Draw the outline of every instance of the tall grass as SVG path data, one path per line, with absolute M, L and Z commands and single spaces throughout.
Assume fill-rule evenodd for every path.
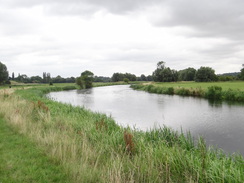
M 171 95 L 174 94 L 182 96 L 189 96 L 200 97 L 212 100 L 222 100 L 238 102 L 244 102 L 244 91 L 240 90 L 227 89 L 223 90 L 222 87 L 214 85 L 210 86 L 206 89 L 202 89 L 201 87 L 195 88 L 174 87 L 163 87 L 162 85 L 152 84 L 148 85 L 138 84 L 134 84 L 136 85 L 131 85 L 131 88 L 138 90 L 141 90 L 146 91 L 152 93 L 163 94 L 167 94 Z
M 71 176 L 70 182 L 238 182 L 244 182 L 243 165 L 243 157 L 239 155 L 227 156 L 221 151 L 207 148 L 203 140 L 194 141 L 191 136 L 176 132 L 166 127 L 157 130 L 153 130 L 146 132 L 136 131 L 129 128 L 123 128 L 117 125 L 114 120 L 104 114 L 94 113 L 85 109 L 48 100 L 43 95 L 44 93 L 59 89 L 52 87 L 39 87 L 26 90 L 18 90 L 15 94 L 11 94 L 6 97 L 0 96 L 0 112 L 12 127 L 25 136 L 34 141 L 36 145 L 44 150 L 47 156 L 61 164 L 66 172 Z
M 42 148 L 38 147 L 32 142 L 24 135 L 16 133 L 16 129 L 10 128 L 8 124 L 3 120 L 0 114 L 0 175 L 0 182 L 6 183 L 23 182 L 33 182 L 37 183 L 42 182 L 42 183 L 49 182 L 69 182 L 69 177 L 68 173 L 64 171 L 62 166 L 57 162 L 54 161 L 43 153 Z

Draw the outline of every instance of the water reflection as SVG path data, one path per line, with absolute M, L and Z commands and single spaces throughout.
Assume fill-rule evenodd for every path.
M 81 96 L 80 97 L 76 97 L 77 103 L 76 105 L 83 104 L 89 108 L 89 107 L 94 105 L 94 97 L 92 97 L 93 95 L 93 89 L 86 89 L 82 90 L 76 90 L 77 95 Z M 86 104 L 88 105 L 85 105 Z
M 141 130 L 147 130 L 165 125 L 171 127 L 176 130 L 181 130 L 181 128 L 185 131 L 190 130 L 193 136 L 201 135 L 206 139 L 208 144 L 216 145 L 230 152 L 239 151 L 244 155 L 244 114 L 244 105 L 233 105 L 229 103 L 221 102 L 214 102 L 199 98 L 152 94 L 141 91 L 136 91 L 131 89 L 127 86 L 110 86 L 108 87 L 100 87 L 87 90 L 56 92 L 50 93 L 49 97 L 53 98 L 58 101 L 69 103 L 78 106 L 83 106 L 97 112 L 101 112 L 111 116 L 121 125 L 135 127 Z

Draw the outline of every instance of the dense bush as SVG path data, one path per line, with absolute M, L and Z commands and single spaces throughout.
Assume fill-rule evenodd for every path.
M 185 88 L 180 88 L 176 90 L 175 94 L 185 96 L 189 96 L 190 94 L 190 90 Z
M 229 90 L 223 92 L 223 96 L 225 100 L 232 101 L 244 102 L 244 92 L 242 91 L 238 91 L 229 89 Z
M 222 88 L 218 86 L 210 86 L 212 87 L 208 87 L 208 89 L 205 95 L 206 98 L 211 99 L 218 100 L 222 99 Z
M 173 87 L 169 87 L 168 89 L 167 87 L 167 94 L 173 95 L 174 93 L 174 88 Z

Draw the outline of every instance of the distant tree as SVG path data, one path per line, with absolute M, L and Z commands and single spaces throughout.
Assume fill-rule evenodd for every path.
M 120 73 L 115 73 L 111 76 L 113 77 L 111 78 L 113 82 L 123 81 L 124 77 L 124 74 Z
M 55 83 L 66 83 L 66 79 L 61 77 L 59 74 L 57 77 L 52 78 L 52 82 Z
M 162 82 L 163 80 L 163 73 L 162 73 L 165 69 L 165 62 L 163 61 L 161 61 L 157 63 L 157 69 L 154 71 L 152 77 L 153 75 L 153 80 L 156 81 Z
M 127 83 L 129 83 L 130 80 L 128 78 L 124 78 L 123 81 Z
M 123 77 L 123 81 L 125 78 L 129 79 L 129 81 L 136 81 L 137 78 L 136 75 L 129 73 L 125 73 Z
M 43 72 L 43 83 L 46 83 L 47 81 L 47 76 L 46 72 Z
M 32 83 L 41 83 L 42 82 L 42 78 L 39 76 L 34 76 L 30 77 L 31 84 Z
M 46 83 L 50 83 L 51 79 L 51 75 L 52 74 L 48 73 L 46 75 Z
M 244 68 L 241 69 L 240 78 L 242 80 L 244 80 Z
M 80 88 L 83 88 L 84 84 L 82 83 L 84 83 L 81 78 L 82 77 L 77 77 L 76 79 L 76 83 L 79 87 L 80 85 Z
M 15 78 L 14 72 L 12 72 L 12 80 L 16 79 Z
M 172 70 L 168 67 L 165 67 L 165 62 L 161 61 L 157 63 L 157 67 L 155 71 L 154 70 L 152 77 L 153 75 L 153 80 L 157 82 L 168 82 L 177 81 L 178 79 L 178 72 L 176 70 Z
M 143 74 L 140 76 L 141 80 L 142 81 L 147 81 L 147 77 Z
M 25 74 L 20 75 L 20 73 L 16 79 L 16 81 L 24 83 L 30 83 L 31 81 L 29 77 Z
M 228 75 L 219 75 L 217 77 L 219 82 L 220 81 L 232 81 L 237 79 L 237 77 Z
M 4 64 L 0 62 L 0 85 L 3 84 L 8 81 L 8 73 L 7 68 Z
M 111 78 L 109 77 L 99 76 L 95 76 L 94 78 L 94 82 L 111 82 Z
M 192 68 L 189 67 L 189 68 L 182 70 L 181 69 L 178 73 L 179 75 L 179 80 L 182 81 L 194 81 L 196 72 L 196 69 Z
M 153 81 L 153 79 L 152 75 L 148 75 L 147 77 L 147 81 Z
M 66 82 L 69 83 L 75 83 L 75 78 L 73 77 L 68 77 L 70 78 L 66 78 Z
M 94 79 L 94 75 L 91 71 L 85 70 L 87 71 L 82 72 L 80 78 L 79 76 L 76 80 L 76 84 L 80 86 L 80 88 L 87 88 L 85 89 L 90 88 L 92 88 L 92 83 Z
M 195 81 L 200 82 L 207 82 L 216 81 L 217 79 L 216 80 L 217 76 L 216 77 L 215 72 L 212 68 L 208 67 L 202 67 L 196 71 L 195 80 Z
M 113 82 L 123 81 L 125 77 L 126 78 L 129 79 L 131 81 L 136 81 L 137 79 L 136 75 L 129 73 L 124 73 L 126 74 L 120 73 L 114 73 L 111 79 L 112 79 Z

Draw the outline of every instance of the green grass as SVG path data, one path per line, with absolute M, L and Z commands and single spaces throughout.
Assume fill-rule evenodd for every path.
M 185 135 L 174 131 L 166 127 L 159 129 L 147 132 L 136 131 L 129 128 L 123 128 L 118 126 L 113 119 L 103 114 L 95 113 L 85 109 L 52 101 L 44 97 L 45 93 L 62 89 L 64 86 L 58 87 L 37 87 L 25 90 L 17 90 L 15 94 L 0 96 L 0 110 L 9 126 L 24 137 L 34 143 L 36 149 L 42 149 L 51 161 L 63 166 L 64 172 L 69 172 L 70 178 L 70 182 L 175 182 L 197 182 L 201 183 L 210 182 L 231 182 L 240 183 L 244 182 L 244 164 L 243 157 L 239 155 L 226 156 L 221 150 L 216 150 L 206 147 L 205 143 L 203 139 L 195 140 L 189 134 Z M 20 165 L 19 169 L 24 169 L 24 165 Z M 13 134 L 6 134 L 10 139 Z M 38 174 L 40 170 L 36 169 L 34 172 Z M 14 161 L 13 156 L 7 159 Z M 7 171 L 5 166 L 3 166 L 3 171 Z M 57 178 L 62 179 L 59 174 Z M 16 150 L 16 154 L 21 153 Z
M 159 83 L 155 83 L 152 85 L 163 87 L 168 87 L 166 88 L 172 87 L 176 88 L 181 87 L 190 89 L 193 88 L 201 88 L 205 90 L 209 89 L 207 88 L 213 86 L 217 86 L 222 87 L 223 90 L 228 90 L 228 89 L 244 91 L 244 82 L 242 81 L 233 81 L 231 82 L 173 82 Z
M 237 82 L 207 82 L 203 83 L 199 82 L 184 82 L 158 83 L 138 84 L 132 85 L 131 88 L 146 91 L 152 93 L 173 95 L 174 94 L 184 96 L 190 96 L 206 98 L 212 100 L 224 100 L 232 102 L 244 102 L 244 82 Z
M 24 135 L 20 134 L 15 130 L 8 125 L 6 123 L 0 115 L 0 182 L 3 183 L 25 182 L 34 183 L 40 182 L 44 183 L 49 182 L 69 182 L 69 178 L 58 161 L 55 161 L 48 157 L 46 155 L 41 148 L 38 147 L 32 142 Z

